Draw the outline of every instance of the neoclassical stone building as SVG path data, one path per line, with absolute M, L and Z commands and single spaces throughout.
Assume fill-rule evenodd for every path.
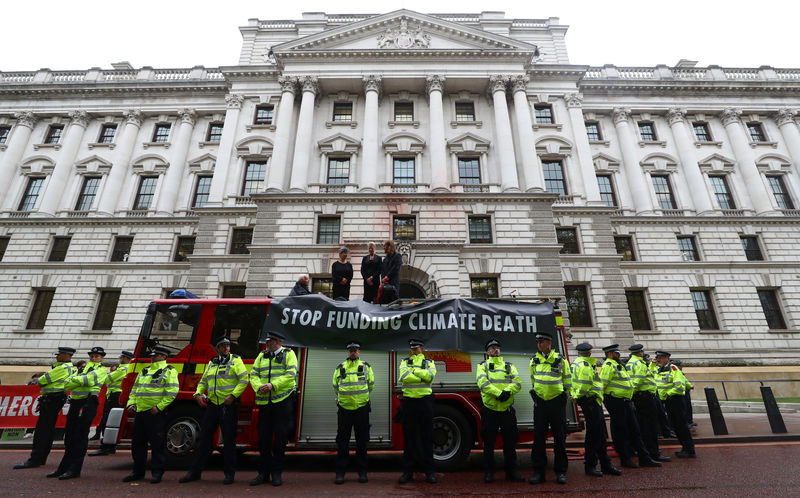
M 0 354 L 4 363 L 46 361 L 55 345 L 102 346 L 113 353 L 133 347 L 147 302 L 182 286 L 203 297 L 286 295 L 299 274 L 308 272 L 317 291 L 330 288 L 329 268 L 342 244 L 349 247 L 357 271 L 369 241 L 398 240 L 405 262 L 402 292 L 405 297 L 496 296 L 558 296 L 567 305 L 572 336 L 598 344 L 639 342 L 669 350 L 695 364 L 797 364 L 800 329 L 800 133 L 794 109 L 800 108 L 800 69 L 698 67 L 686 60 L 673 67 L 590 67 L 569 62 L 559 19 L 506 19 L 502 13 L 428 15 L 402 10 L 381 15 L 330 15 L 312 12 L 295 21 L 250 20 L 241 30 L 243 42 L 239 65 L 219 68 L 162 69 L 116 64 L 110 69 L 0 73 Z M 361 296 L 361 278 L 355 279 L 352 297 Z

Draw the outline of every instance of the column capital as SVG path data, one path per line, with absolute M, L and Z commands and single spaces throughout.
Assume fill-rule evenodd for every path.
M 141 127 L 142 123 L 143 123 L 144 117 L 143 113 L 139 110 L 135 110 L 127 110 L 123 112 L 123 116 L 127 124 L 131 124 L 137 127 Z
M 180 119 L 182 124 L 185 123 L 194 126 L 196 119 L 196 114 L 195 110 L 187 108 L 179 110 L 177 114 Z
M 789 107 L 785 107 L 780 109 L 773 117 L 779 127 L 788 124 L 793 123 L 797 114 L 797 110 Z
M 318 77 L 306 76 L 299 79 L 299 83 L 302 89 L 303 93 L 307 92 L 316 95 L 319 93 Z
M 362 81 L 365 93 L 371 91 L 377 92 L 380 97 L 382 90 L 382 77 L 377 75 L 369 75 L 363 77 Z
M 14 113 L 14 117 L 17 121 L 17 124 L 23 126 L 33 129 L 38 121 L 39 119 L 33 112 L 26 111 Z
M 530 80 L 529 76 L 523 75 L 517 75 L 512 77 L 510 83 L 513 93 L 520 92 L 526 92 L 528 84 Z
M 565 95 L 564 99 L 566 103 L 568 108 L 582 108 L 583 100 L 583 96 L 578 93 L 571 93 L 566 95 Z
M 70 124 L 74 124 L 83 127 L 81 128 L 86 128 L 91 118 L 87 112 L 82 110 L 69 111 L 68 116 L 71 119 Z
M 282 93 L 286 93 L 287 92 L 295 95 L 297 91 L 297 86 L 298 80 L 294 77 L 282 76 L 278 78 L 278 83 L 280 84 Z
M 622 107 L 617 107 L 612 110 L 612 118 L 615 124 L 615 125 L 623 122 L 627 122 L 630 118 L 631 113 L 630 109 Z
M 728 107 L 722 110 L 720 114 L 720 118 L 725 126 L 735 122 L 739 122 L 740 117 L 742 113 L 742 109 Z
M 241 94 L 230 93 L 225 96 L 226 105 L 227 109 L 241 109 L 244 100 L 244 96 Z
M 504 75 L 491 75 L 489 78 L 489 91 L 492 95 L 497 92 L 501 91 L 505 93 L 509 81 L 509 77 Z
M 438 91 L 443 93 L 444 89 L 444 85 L 446 78 L 441 75 L 431 75 L 426 77 L 426 92 L 429 96 L 433 91 Z
M 685 122 L 686 115 L 687 113 L 686 109 L 680 108 L 675 107 L 668 110 L 666 115 L 668 123 L 672 125 Z

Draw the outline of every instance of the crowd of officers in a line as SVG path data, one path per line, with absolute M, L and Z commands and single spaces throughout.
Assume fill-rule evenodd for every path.
M 671 458 L 661 453 L 658 444 L 659 433 L 675 433 L 683 448 L 674 454 L 680 458 L 696 458 L 684 397 L 691 386 L 679 368 L 671 362 L 669 352 L 655 351 L 655 363 L 649 363 L 640 344 L 630 346 L 631 357 L 623 364 L 617 343 L 603 348 L 605 358 L 599 371 L 589 343 L 577 345 L 578 357 L 571 367 L 566 358 L 552 347 L 552 335 L 540 332 L 536 336 L 538 350 L 529 364 L 534 406 L 533 476 L 527 480 L 531 485 L 545 481 L 547 433 L 551 431 L 554 443 L 554 469 L 556 483 L 567 483 L 566 416 L 568 398 L 578 403 L 585 421 L 585 473 L 591 476 L 622 475 L 607 454 L 603 403 L 610 416 L 611 437 L 622 467 L 659 467 Z M 265 350 L 258 355 L 249 374 L 240 356 L 230 353 L 230 338 L 222 337 L 215 343 L 217 354 L 208 364 L 193 397 L 205 409 L 193 465 L 179 480 L 180 484 L 199 480 L 214 446 L 213 437 L 219 427 L 223 440 L 224 484 L 234 483 L 237 453 L 235 444 L 240 397 L 248 385 L 252 386 L 258 408 L 258 444 L 260 455 L 257 474 L 250 482 L 251 487 L 266 483 L 281 486 L 285 449 L 293 430 L 298 364 L 295 352 L 282 346 L 283 336 L 275 332 L 268 334 Z M 88 445 L 90 427 L 97 411 L 99 391 L 105 382 L 113 387 L 107 405 L 118 402 L 123 375 L 111 376 L 101 362 L 106 353 L 99 347 L 91 348 L 88 364 L 76 370 L 71 363 L 74 348 L 59 347 L 55 365 L 40 378 L 39 414 L 30 458 L 14 469 L 44 466 L 52 445 L 56 419 L 69 394 L 70 403 L 65 432 L 65 453 L 57 469 L 46 476 L 63 480 L 79 477 Z M 138 374 L 125 407 L 135 418 L 132 439 L 133 470 L 122 482 L 144 480 L 148 446 L 152 454 L 150 483 L 162 481 L 166 457 L 166 412 L 179 390 L 177 371 L 166 363 L 170 350 L 158 345 L 151 351 L 151 363 Z M 436 483 L 433 452 L 434 383 L 436 363 L 425 356 L 423 340 L 410 339 L 410 355 L 401 361 L 398 380 L 403 396 L 395 421 L 403 424 L 404 445 L 401 484 L 413 481 L 415 469 L 423 471 L 427 483 Z M 505 480 L 524 482 L 517 468 L 516 446 L 519 435 L 513 400 L 522 388 L 517 368 L 501 356 L 501 343 L 493 339 L 486 343 L 486 360 L 477 365 L 476 382 L 481 394 L 481 434 L 484 445 L 485 483 L 494 482 L 494 448 L 498 430 L 503 441 Z M 347 358 L 333 370 L 332 384 L 337 400 L 337 450 L 334 484 L 343 484 L 348 463 L 351 432 L 355 433 L 358 482 L 367 483 L 367 444 L 369 440 L 370 393 L 376 381 L 370 364 L 360 359 L 360 343 L 352 341 L 346 345 Z M 123 352 L 117 372 L 125 371 L 132 354 Z M 103 445 L 94 455 L 113 453 L 113 445 Z

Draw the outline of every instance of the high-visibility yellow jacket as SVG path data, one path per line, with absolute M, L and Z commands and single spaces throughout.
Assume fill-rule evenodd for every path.
M 596 368 L 596 358 L 588 357 L 578 357 L 572 365 L 572 387 L 571 391 L 572 395 L 576 400 L 586 398 L 595 399 L 598 404 L 602 404 L 603 398 L 603 386 Z
M 398 383 L 402 385 L 403 396 L 411 398 L 420 398 L 432 394 L 432 384 L 437 372 L 434 360 L 426 359 L 424 354 L 417 354 L 403 359 L 400 365 Z
M 612 396 L 618 398 L 631 399 L 633 394 L 633 385 L 626 369 L 619 363 L 613 359 L 607 358 L 604 362 L 600 371 L 599 377 L 603 386 L 605 396 Z
M 338 405 L 347 410 L 355 410 L 368 404 L 370 400 L 370 392 L 374 387 L 374 375 L 372 367 L 366 362 L 360 359 L 354 360 L 347 359 L 335 368 L 332 380 L 333 389 L 337 396 Z
M 128 372 L 130 364 L 120 364 L 115 371 L 109 373 L 107 382 L 108 388 L 107 393 L 110 394 L 116 392 L 122 392 L 122 383 Z
M 58 362 L 54 363 L 51 369 L 43 375 L 39 377 L 38 382 L 40 386 L 40 391 L 42 395 L 61 393 L 65 392 L 65 385 L 66 381 L 76 370 L 71 361 L 66 362 Z
M 224 400 L 230 395 L 238 398 L 246 388 L 248 384 L 248 373 L 241 358 L 233 353 L 224 358 L 215 357 L 209 362 L 198 385 L 195 395 L 207 392 L 208 400 L 215 405 L 223 404 Z
M 537 396 L 544 400 L 549 400 L 555 398 L 563 392 L 570 394 L 572 383 L 572 377 L 569 362 L 557 352 L 551 349 L 546 359 L 539 351 L 530 361 L 530 375 L 534 390 Z
M 626 368 L 634 388 L 634 393 L 639 392 L 648 392 L 654 394 L 657 392 L 656 383 L 653 375 L 642 358 L 637 355 L 632 355 L 626 364 Z
M 177 371 L 164 360 L 152 363 L 139 373 L 129 395 L 127 406 L 136 405 L 136 412 L 145 412 L 154 407 L 163 412 L 175 399 L 179 390 L 178 376 Z
M 250 384 L 255 392 L 255 398 L 256 404 L 261 405 L 280 402 L 285 400 L 296 390 L 298 363 L 296 355 L 292 349 L 282 347 L 273 354 L 266 350 L 261 352 L 256 359 L 251 370 Z M 259 388 L 270 382 L 273 386 L 273 390 L 266 393 L 259 393 Z
M 684 375 L 678 367 L 670 363 L 660 369 L 657 379 L 658 392 L 659 398 L 663 400 L 675 396 L 681 396 L 685 394 L 686 379 Z
M 83 368 L 79 369 L 65 381 L 64 389 L 70 392 L 70 399 L 83 399 L 92 396 L 97 396 L 107 378 L 107 370 L 100 362 L 96 363 L 89 361 Z
M 514 397 L 521 389 L 521 381 L 517 368 L 509 362 L 504 361 L 502 356 L 488 358 L 479 364 L 476 373 L 476 380 L 481 393 L 481 399 L 485 407 L 494 411 L 505 411 L 514 403 Z M 510 396 L 507 400 L 501 401 L 496 398 L 504 392 L 508 392 Z
M 654 377 L 654 379 L 657 375 L 659 371 L 659 367 L 657 363 L 651 362 L 648 364 L 648 368 L 651 373 Z

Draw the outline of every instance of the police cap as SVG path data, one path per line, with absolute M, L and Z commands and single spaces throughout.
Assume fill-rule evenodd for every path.
M 351 349 L 359 349 L 361 348 L 361 344 L 357 341 L 353 341 L 355 340 L 351 341 L 347 344 L 346 349 L 350 350 Z
M 580 344 L 576 345 L 576 350 L 579 352 L 587 352 L 591 351 L 593 347 L 590 343 L 585 342 Z
M 424 345 L 424 341 L 418 338 L 412 338 L 408 340 L 409 346 L 411 348 L 423 347 Z
M 58 352 L 55 354 L 68 354 L 73 355 L 76 351 L 76 349 L 71 347 L 65 347 L 62 346 L 58 347 Z
M 91 349 L 88 354 L 99 354 L 104 357 L 106 353 L 102 347 L 98 347 L 96 346 Z
M 669 357 L 671 356 L 671 353 L 664 351 L 656 351 L 655 354 L 656 357 L 662 356 Z
M 617 344 L 613 344 L 602 348 L 604 353 L 613 352 L 619 352 L 619 345 Z
M 226 336 L 223 336 L 217 340 L 214 347 L 218 347 L 225 344 L 230 345 L 231 343 L 230 339 Z
M 551 333 L 542 331 L 544 332 L 537 332 L 535 337 L 537 341 L 540 340 L 551 340 L 552 342 L 552 335 Z
M 152 357 L 156 355 L 163 355 L 168 358 L 171 354 L 170 349 L 166 347 L 162 346 L 155 346 L 151 352 L 150 355 Z
M 123 350 L 120 354 L 120 357 L 125 357 L 129 359 L 133 359 L 134 358 L 134 354 L 132 352 Z
M 285 340 L 285 336 L 278 332 L 273 331 L 269 331 L 268 334 L 266 338 L 267 341 L 272 340 L 284 341 Z
M 642 344 L 633 344 L 628 348 L 630 352 L 634 353 L 642 351 L 644 347 Z
M 485 345 L 485 349 L 487 352 L 489 348 L 493 346 L 500 347 L 501 347 L 500 342 L 495 339 L 490 339 Z

